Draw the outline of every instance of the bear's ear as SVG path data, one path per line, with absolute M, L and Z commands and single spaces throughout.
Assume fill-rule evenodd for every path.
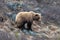
M 42 16 L 38 13 L 35 13 L 35 16 Z
M 38 16 L 38 14 L 35 14 L 35 16 Z

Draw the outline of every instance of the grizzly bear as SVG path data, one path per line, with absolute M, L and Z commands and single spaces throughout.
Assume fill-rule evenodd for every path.
M 32 30 L 31 26 L 34 20 L 37 21 L 39 21 L 40 20 L 41 22 L 41 14 L 33 12 L 34 11 L 29 11 L 31 12 L 19 12 L 16 16 L 15 22 L 16 22 L 18 28 L 24 30 L 22 29 Z M 26 22 L 27 24 L 27 29 L 25 26 Z

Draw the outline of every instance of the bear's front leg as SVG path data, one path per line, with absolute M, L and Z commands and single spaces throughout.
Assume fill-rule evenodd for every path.
M 32 32 L 32 28 L 31 25 L 32 27 L 32 22 L 28 22 L 27 24 L 27 28 L 28 32 L 30 29 Z

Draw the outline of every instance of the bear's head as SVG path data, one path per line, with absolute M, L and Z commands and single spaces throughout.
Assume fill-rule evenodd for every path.
M 29 12 L 32 13 L 33 17 L 33 20 L 40 21 L 41 21 L 41 13 L 36 13 L 32 11 Z
M 41 14 L 37 13 L 35 13 L 33 19 L 33 20 L 40 21 L 41 21 Z

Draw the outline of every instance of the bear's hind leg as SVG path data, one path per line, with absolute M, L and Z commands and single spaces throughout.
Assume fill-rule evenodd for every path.
M 21 29 L 21 30 L 25 29 L 25 25 L 24 27 L 25 23 L 23 22 L 19 23 L 17 23 L 17 28 Z
M 21 25 L 21 30 L 25 29 L 25 23 L 24 21 Z

